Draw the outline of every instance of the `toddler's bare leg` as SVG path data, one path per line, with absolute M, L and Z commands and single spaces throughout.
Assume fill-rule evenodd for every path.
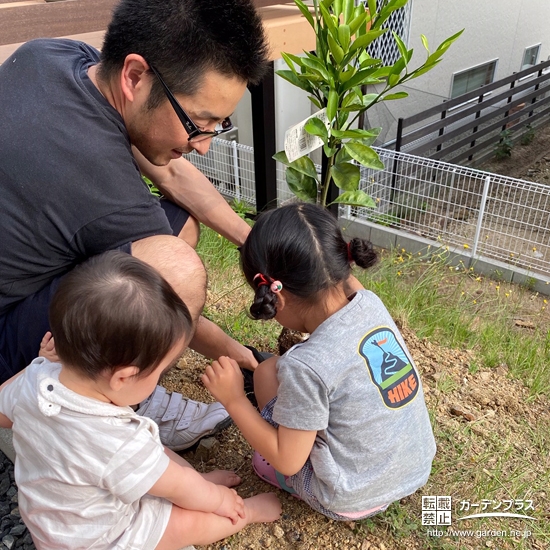
M 264 493 L 244 500 L 245 506 L 245 517 L 234 524 L 227 518 L 210 513 L 187 510 L 174 506 L 165 532 L 155 550 L 178 550 L 187 545 L 206 545 L 223 539 L 238 532 L 250 523 L 271 522 L 278 520 L 281 513 L 280 502 L 274 493 Z
M 238 485 L 241 483 L 241 479 L 238 475 L 231 471 L 221 470 L 215 470 L 200 475 L 206 480 L 216 484 L 228 487 L 233 487 Z M 165 448 L 165 452 L 169 458 L 184 467 L 193 468 L 191 464 L 182 457 L 170 449 Z

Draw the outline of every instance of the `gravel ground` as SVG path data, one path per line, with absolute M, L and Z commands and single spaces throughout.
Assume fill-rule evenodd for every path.
M 0 451 L 0 542 L 0 550 L 9 550 L 17 548 L 24 550 L 36 550 L 29 532 L 20 516 L 18 505 L 18 495 L 17 488 L 14 481 L 14 470 L 13 463 Z

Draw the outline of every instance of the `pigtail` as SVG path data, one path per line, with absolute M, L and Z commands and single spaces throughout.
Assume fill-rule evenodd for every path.
M 348 260 L 353 260 L 357 266 L 365 269 L 371 267 L 377 262 L 378 256 L 371 242 L 367 240 L 355 237 L 348 243 L 347 248 Z
M 255 296 L 254 301 L 250 308 L 250 313 L 254 319 L 258 319 L 267 320 L 273 318 L 277 312 L 277 295 L 282 289 L 282 283 L 258 273 L 253 277 L 253 283 L 255 286 Z

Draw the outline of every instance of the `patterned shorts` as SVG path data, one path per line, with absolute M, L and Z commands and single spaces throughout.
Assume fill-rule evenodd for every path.
M 353 517 L 342 515 L 327 509 L 320 503 L 311 490 L 311 481 L 313 474 L 313 468 L 309 457 L 301 470 L 292 476 L 285 476 L 286 483 L 295 490 L 298 496 L 312 508 L 331 519 L 341 521 L 361 520 L 375 515 L 385 510 L 388 505 L 382 506 L 373 510 L 370 510 L 363 515 L 352 514 Z M 274 406 L 277 400 L 276 395 L 272 400 L 267 403 L 261 412 L 261 416 L 275 428 L 279 426 L 272 418 Z

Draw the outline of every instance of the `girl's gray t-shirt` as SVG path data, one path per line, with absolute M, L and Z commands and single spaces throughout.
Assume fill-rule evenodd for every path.
M 364 290 L 357 293 L 350 303 L 333 315 L 318 327 L 306 342 L 295 346 L 279 359 L 277 364 L 279 388 L 272 420 L 288 428 L 319 431 L 310 456 L 314 472 L 310 488 L 321 504 L 329 510 L 344 512 L 362 511 L 393 502 L 412 493 L 425 484 L 429 475 L 436 447 L 418 373 L 403 338 L 381 300 L 372 292 Z

